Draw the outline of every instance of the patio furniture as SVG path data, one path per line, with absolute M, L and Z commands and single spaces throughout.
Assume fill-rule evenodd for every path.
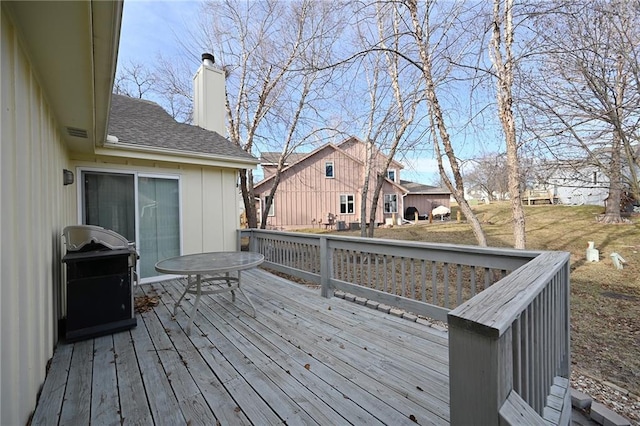
M 179 256 L 163 260 L 156 263 L 155 268 L 158 272 L 170 274 L 187 275 L 187 281 L 184 291 L 174 306 L 174 317 L 177 313 L 177 309 L 186 294 L 196 294 L 196 299 L 192 308 L 186 331 L 188 335 L 199 306 L 201 295 L 206 294 L 217 294 L 230 291 L 232 295 L 232 301 L 235 302 L 235 291 L 238 290 L 245 298 L 253 311 L 252 317 L 255 317 L 255 306 L 243 291 L 240 285 L 241 281 L 241 271 L 256 267 L 264 261 L 264 256 L 258 253 L 246 252 L 209 252 Z M 237 272 L 237 277 L 231 276 L 231 272 Z

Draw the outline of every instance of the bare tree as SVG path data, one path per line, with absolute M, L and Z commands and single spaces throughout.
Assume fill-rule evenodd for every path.
M 494 0 L 493 6 L 492 33 L 489 51 L 495 73 L 496 85 L 496 93 L 499 117 L 505 137 L 509 192 L 513 224 L 514 242 L 514 248 L 525 249 L 526 243 L 525 216 L 521 197 L 520 186 L 521 180 L 518 153 L 518 143 L 516 135 L 516 127 L 514 115 L 512 108 L 513 102 L 512 90 L 514 78 L 514 56 L 512 50 L 514 39 L 513 12 L 513 0 Z
M 485 155 L 482 157 L 472 160 L 470 165 L 465 168 L 464 178 L 468 189 L 473 189 L 479 191 L 490 200 L 504 200 L 508 198 L 509 188 L 509 178 L 505 155 L 493 153 Z
M 123 66 L 116 77 L 114 84 L 114 93 L 121 95 L 142 99 L 143 98 L 148 99 L 151 94 L 155 91 L 156 77 L 151 69 L 143 64 L 131 61 L 129 64 Z
M 307 26 L 315 10 L 311 1 L 291 2 L 268 1 L 239 3 L 229 0 L 221 2 L 207 2 L 204 11 L 208 19 L 201 23 L 201 35 L 212 51 L 220 52 L 219 57 L 227 76 L 226 105 L 229 139 L 250 154 L 261 138 L 259 130 L 271 113 L 276 110 L 280 95 L 295 84 L 291 78 L 294 65 L 308 44 L 310 33 L 307 33 Z M 241 189 L 249 228 L 258 227 L 255 200 L 253 174 L 251 170 L 242 170 L 240 174 Z
M 411 27 L 410 31 L 415 43 L 420 60 L 413 63 L 420 67 L 425 84 L 425 93 L 427 102 L 431 133 L 441 178 L 456 200 L 462 212 L 470 223 L 474 234 L 479 245 L 487 246 L 486 236 L 479 220 L 475 215 L 465 197 L 464 184 L 460 164 L 456 156 L 449 132 L 448 127 L 436 88 L 436 80 L 434 76 L 434 58 L 439 53 L 437 47 L 446 40 L 441 39 L 436 41 L 432 40 L 436 35 L 435 29 L 431 22 L 431 16 L 433 1 L 427 1 L 424 6 L 426 10 L 421 14 L 416 0 L 405 0 L 404 3 L 410 14 Z M 453 183 L 444 169 L 443 156 L 447 158 L 453 177 Z M 446 24 L 438 28 L 438 32 L 443 38 L 448 36 Z M 438 19 L 445 19 L 442 14 L 438 14 Z M 455 17 L 448 17 L 454 20 Z
M 327 132 L 331 133 L 332 129 L 323 126 L 323 118 L 318 111 L 328 102 L 326 90 L 331 84 L 332 70 L 320 71 L 328 62 L 332 61 L 332 53 L 334 45 L 339 39 L 341 32 L 340 17 L 332 4 L 321 2 L 299 3 L 299 9 L 293 9 L 298 20 L 299 32 L 313 35 L 303 40 L 298 54 L 283 78 L 286 82 L 272 108 L 273 113 L 269 115 L 269 120 L 264 122 L 270 134 L 277 137 L 284 130 L 285 134 L 282 141 L 277 141 L 280 151 L 269 193 L 265 200 L 260 228 L 266 228 L 268 217 L 267 213 L 271 207 L 282 176 L 282 172 L 290 155 Z
M 156 77 L 155 81 L 156 85 L 154 90 L 162 101 L 163 105 L 171 116 L 178 121 L 185 123 L 191 123 L 193 118 L 193 92 L 192 65 L 183 58 L 168 58 L 158 55 L 154 73 Z
M 400 56 L 394 53 L 400 50 L 401 36 L 401 14 L 394 3 L 375 3 L 375 11 L 371 14 L 366 13 L 358 22 L 359 47 L 367 53 L 363 56 L 361 66 L 364 71 L 358 74 L 367 78 L 366 93 L 369 100 L 366 116 L 364 172 L 362 183 L 360 208 L 361 236 L 373 237 L 380 197 L 387 176 L 387 172 L 393 162 L 397 152 L 409 145 L 408 140 L 417 110 L 423 97 L 423 93 L 420 89 L 421 81 L 416 75 L 413 67 L 403 66 Z M 377 33 L 371 30 L 374 21 L 376 25 Z
M 637 3 L 622 1 L 558 2 L 540 6 L 532 11 L 535 33 L 535 50 L 541 52 L 536 68 L 532 67 L 527 79 L 525 103 L 534 111 L 535 120 L 528 122 L 528 129 L 560 160 L 581 158 L 584 164 L 597 165 L 609 178 L 609 194 L 606 202 L 604 222 L 621 222 L 620 201 L 625 187 L 640 196 L 637 169 L 638 162 L 635 144 L 640 134 L 640 93 L 638 57 L 640 42 L 640 30 L 636 24 L 640 18 L 640 8 Z

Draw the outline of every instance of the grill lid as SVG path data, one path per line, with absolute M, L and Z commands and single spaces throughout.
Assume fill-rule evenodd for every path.
M 99 244 L 110 249 L 128 249 L 130 245 L 127 239 L 123 236 L 111 230 L 102 227 L 90 225 L 72 225 L 64 228 L 63 235 L 65 239 L 65 243 L 68 251 L 81 251 L 85 246 L 93 244 Z

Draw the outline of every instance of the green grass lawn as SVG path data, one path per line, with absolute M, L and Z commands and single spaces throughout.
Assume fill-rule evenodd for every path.
M 640 396 L 640 217 L 631 218 L 632 224 L 608 225 L 597 223 L 595 217 L 603 212 L 603 208 L 592 206 L 561 206 L 541 205 L 537 206 L 525 206 L 528 249 L 558 250 L 571 252 L 571 283 L 572 293 L 571 306 L 572 356 L 573 368 L 580 372 L 615 383 Z M 452 221 L 436 221 L 398 227 L 377 229 L 375 235 L 380 238 L 461 244 L 477 244 L 468 223 L 456 221 L 457 207 L 452 207 Z M 489 205 L 479 205 L 472 207 L 483 225 L 490 246 L 510 247 L 513 243 L 510 208 L 509 203 L 496 203 Z M 587 263 L 585 257 L 588 241 L 593 241 L 600 252 L 600 263 Z M 627 262 L 622 270 L 616 270 L 610 256 L 614 252 L 619 253 Z M 346 231 L 339 235 L 359 235 L 359 232 Z

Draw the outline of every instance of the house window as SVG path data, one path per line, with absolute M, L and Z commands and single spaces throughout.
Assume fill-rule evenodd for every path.
M 385 194 L 384 197 L 384 213 L 397 213 L 397 194 Z
M 334 176 L 334 163 L 332 162 L 325 162 L 325 177 L 328 178 L 333 178 Z
M 354 195 L 340 195 L 340 213 L 343 214 L 353 214 L 354 212 Z
M 396 182 L 396 170 L 394 169 L 390 169 L 387 171 L 387 175 L 388 179 L 394 182 Z
M 81 171 L 81 223 L 89 225 L 95 225 L 110 229 L 124 236 L 130 241 L 136 243 L 136 248 L 140 255 L 138 265 L 140 278 L 148 278 L 159 275 L 154 266 L 159 260 L 181 255 L 180 184 L 178 177 L 140 174 L 134 173 L 119 173 L 92 171 Z
M 274 207 L 275 205 L 275 201 L 274 199 L 269 208 L 269 210 L 267 214 L 268 217 L 272 217 L 275 216 L 275 211 Z M 263 210 L 264 211 L 268 203 L 268 201 L 270 197 L 268 196 L 267 195 L 264 199 Z

